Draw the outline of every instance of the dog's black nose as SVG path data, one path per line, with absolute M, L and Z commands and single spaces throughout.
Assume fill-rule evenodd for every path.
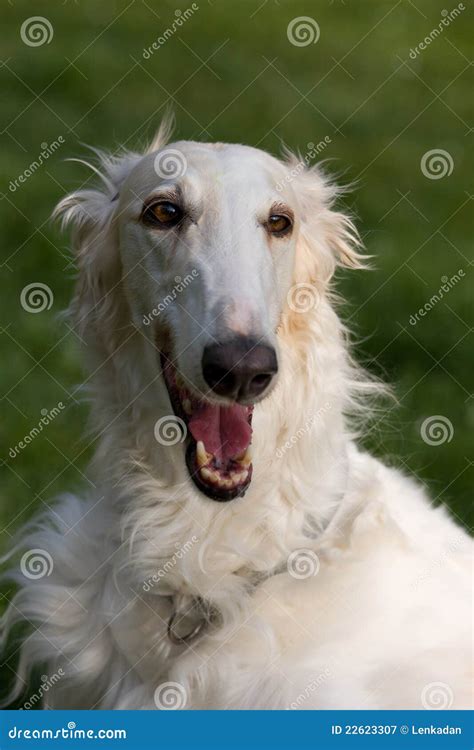
M 277 371 L 278 367 L 276 353 L 273 347 L 259 343 L 246 337 L 238 337 L 226 343 L 219 343 L 208 345 L 204 351 L 202 361 L 202 370 L 205 381 L 216 394 L 228 397 L 241 402 L 250 402 L 262 394 L 269 385 Z

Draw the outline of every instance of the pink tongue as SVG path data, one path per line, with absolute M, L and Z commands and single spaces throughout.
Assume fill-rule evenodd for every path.
M 207 451 L 213 453 L 218 461 L 226 461 L 239 455 L 247 449 L 251 439 L 252 429 L 248 422 L 248 407 L 236 405 L 223 407 L 210 404 L 204 404 L 195 411 L 189 422 L 189 428 L 193 437 L 197 441 L 201 440 L 204 444 Z

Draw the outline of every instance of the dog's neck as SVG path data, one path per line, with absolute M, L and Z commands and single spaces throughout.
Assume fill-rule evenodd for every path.
M 104 466 L 110 468 L 104 492 L 118 517 L 122 535 L 134 541 L 137 568 L 133 576 L 136 582 L 152 577 L 168 559 L 174 562 L 166 577 L 166 584 L 171 590 L 203 595 L 212 590 L 218 597 L 232 595 L 232 587 L 242 587 L 256 573 L 267 573 L 277 568 L 293 549 L 305 546 L 321 532 L 337 508 L 345 489 L 347 466 L 346 450 L 348 441 L 343 414 L 348 404 L 349 368 L 338 319 L 328 304 L 321 304 L 316 315 L 294 330 L 288 325 L 280 331 L 280 371 L 278 383 L 270 396 L 255 406 L 252 438 L 254 474 L 246 496 L 226 503 L 217 503 L 202 495 L 191 482 L 185 463 L 183 443 L 163 446 L 154 438 L 154 426 L 159 418 L 172 413 L 168 397 L 154 352 L 139 333 L 117 352 L 109 368 L 102 371 L 95 384 L 99 415 L 107 415 L 98 446 L 96 460 L 103 482 Z

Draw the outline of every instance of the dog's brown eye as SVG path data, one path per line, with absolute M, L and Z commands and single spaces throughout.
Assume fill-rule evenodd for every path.
M 289 217 L 285 215 L 273 214 L 269 216 L 267 223 L 267 229 L 271 234 L 278 235 L 283 235 L 289 232 L 292 227 L 292 223 Z
M 142 218 L 145 223 L 154 226 L 162 228 L 170 228 L 176 225 L 183 217 L 183 210 L 177 205 L 167 201 L 161 201 L 150 205 L 145 208 L 142 214 Z

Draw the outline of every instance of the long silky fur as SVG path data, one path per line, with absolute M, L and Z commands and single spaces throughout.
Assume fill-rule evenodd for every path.
M 40 580 L 27 580 L 16 565 L 7 574 L 18 587 L 1 624 L 4 643 L 12 637 L 14 626 L 27 620 L 31 632 L 18 646 L 20 654 L 16 681 L 6 701 L 19 698 L 34 668 L 50 675 L 61 668 L 65 674 L 45 697 L 44 707 L 118 708 L 153 707 L 153 688 L 165 679 L 179 681 L 196 708 L 210 704 L 216 664 L 203 659 L 208 643 L 204 636 L 199 657 L 192 648 L 184 653 L 166 639 L 166 623 L 173 609 L 169 594 L 180 596 L 184 606 L 198 596 L 219 615 L 219 628 L 209 641 L 208 653 L 221 646 L 220 671 L 236 667 L 224 646 L 249 615 L 254 582 L 272 575 L 284 562 L 292 549 L 310 546 L 332 518 L 345 491 L 347 476 L 347 446 L 357 429 L 353 420 L 367 415 L 370 400 L 384 390 L 355 365 L 349 353 L 346 332 L 335 311 L 331 280 L 337 265 L 359 268 L 365 264 L 352 220 L 333 208 L 338 191 L 316 166 L 298 176 L 298 192 L 307 221 L 298 246 L 294 280 L 316 287 L 319 303 L 304 316 L 285 309 L 278 332 L 281 354 L 281 377 L 273 393 L 254 409 L 254 438 L 255 472 L 249 493 L 231 508 L 200 499 L 186 476 L 181 445 L 165 448 L 152 439 L 154 422 L 170 409 L 160 377 L 147 383 L 139 366 L 143 336 L 131 323 L 121 282 L 121 268 L 115 252 L 114 195 L 140 155 L 126 152 L 114 158 L 98 152 L 104 187 L 78 191 L 62 200 L 55 213 L 65 229 L 71 227 L 79 274 L 71 315 L 81 339 L 90 373 L 85 384 L 92 404 L 92 428 L 98 442 L 90 473 L 97 489 L 90 498 L 60 497 L 52 512 L 44 513 L 23 532 L 13 555 L 32 548 L 46 549 L 55 561 L 51 575 Z M 144 592 L 143 584 L 172 558 L 173 564 L 166 574 L 166 590 Z M 254 617 L 252 627 L 259 629 L 271 665 L 276 646 L 271 626 Z M 135 660 L 127 659 L 121 646 L 122 637 L 133 654 L 133 631 L 137 625 L 149 635 L 137 639 Z M 270 682 L 254 686 L 266 692 L 267 705 L 279 708 L 283 696 L 275 695 Z M 165 122 L 149 150 L 163 147 L 170 129 Z M 280 456 L 278 452 L 289 438 L 303 430 L 300 439 Z M 316 199 L 325 209 L 313 219 L 311 206 Z M 178 559 L 176 554 L 188 541 L 190 549 Z M 308 428 L 304 423 L 308 413 L 314 417 Z

